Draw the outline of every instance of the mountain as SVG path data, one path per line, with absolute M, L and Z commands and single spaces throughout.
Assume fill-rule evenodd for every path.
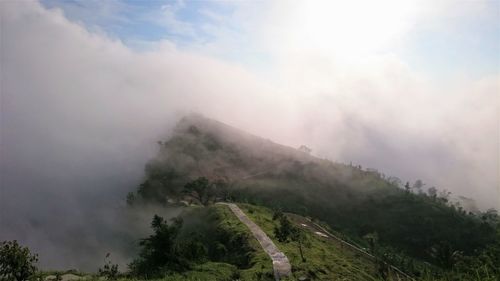
M 306 148 L 297 149 L 278 144 L 200 115 L 191 115 L 181 119 L 168 139 L 159 141 L 159 154 L 146 165 L 144 180 L 135 194 L 128 195 L 132 204 L 153 203 L 168 204 L 187 200 L 183 190 L 187 183 L 202 177 L 219 185 L 224 192 L 218 196 L 220 200 L 243 202 L 310 217 L 325 222 L 330 228 L 351 241 L 367 248 L 383 253 L 388 261 L 403 265 L 412 275 L 419 276 L 427 263 L 434 270 L 449 270 L 455 263 L 457 255 L 474 256 L 499 239 L 495 228 L 499 217 L 495 214 L 468 213 L 461 207 L 448 201 L 449 194 L 435 190 L 426 192 L 421 189 L 422 183 L 417 182 L 411 187 L 408 183 L 404 186 L 400 179 L 383 175 L 376 170 L 334 162 L 312 156 Z
M 146 198 L 162 201 L 170 194 L 176 194 L 183 186 L 187 180 L 203 176 L 214 180 L 219 179 L 234 183 L 246 182 L 250 179 L 276 179 L 313 183 L 317 186 L 326 186 L 335 190 L 336 201 L 349 201 L 353 195 L 366 197 L 372 191 L 382 189 L 387 193 L 400 191 L 394 184 L 382 179 L 382 175 L 373 170 L 364 171 L 357 167 L 332 162 L 312 156 L 306 152 L 279 144 L 250 134 L 217 121 L 205 118 L 199 115 L 191 115 L 182 119 L 175 128 L 172 135 L 168 140 L 159 142 L 160 148 L 158 156 L 146 165 L 147 184 L 140 191 Z

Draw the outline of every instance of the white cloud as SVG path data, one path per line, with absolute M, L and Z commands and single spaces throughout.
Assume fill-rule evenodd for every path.
M 443 178 L 470 178 L 470 183 L 495 193 L 498 186 L 495 157 L 498 150 L 490 139 L 481 137 L 498 131 L 496 114 L 498 110 L 498 77 L 494 76 L 479 82 L 465 80 L 438 88 L 394 55 L 363 56 L 363 60 L 347 60 L 312 50 L 285 56 L 272 66 L 272 79 L 263 79 L 240 66 L 191 52 L 181 51 L 170 42 L 156 43 L 145 52 L 137 53 L 120 43 L 99 34 L 90 33 L 80 26 L 68 22 L 58 10 L 47 11 L 35 3 L 10 4 L 2 15 L 5 24 L 2 48 L 4 76 L 3 96 L 5 101 L 23 102 L 20 106 L 7 108 L 3 114 L 9 116 L 30 115 L 24 112 L 28 109 L 41 113 L 41 118 L 33 121 L 29 126 L 63 131 L 67 142 L 79 137 L 110 131 L 109 136 L 126 143 L 137 145 L 138 140 L 122 139 L 121 135 L 130 129 L 139 130 L 133 134 L 151 138 L 155 134 L 161 134 L 161 127 L 172 112 L 195 110 L 294 145 L 298 142 L 307 142 L 312 131 L 319 150 L 346 161 L 355 157 L 360 161 L 378 168 L 377 158 L 384 159 L 383 155 L 357 148 L 358 154 L 348 145 L 356 144 L 369 150 L 369 138 L 363 138 L 366 129 L 381 135 L 391 135 L 388 139 L 380 140 L 391 153 L 412 157 L 404 153 L 404 145 L 414 139 L 420 149 L 429 151 L 440 150 L 439 158 L 452 159 L 478 167 L 481 161 L 490 163 L 489 168 L 475 168 L 482 176 L 467 175 L 459 168 L 449 170 L 445 177 L 424 169 L 437 160 L 432 158 L 408 161 L 403 169 L 398 161 L 385 161 L 382 168 L 389 173 L 410 177 L 424 176 L 446 188 L 460 191 L 469 196 L 478 194 L 467 190 L 468 185 L 461 187 L 449 186 Z M 63 120 L 67 126 L 85 128 L 90 132 L 60 129 L 57 120 Z M 244 18 L 254 18 L 254 12 L 249 8 L 244 11 L 234 10 Z M 491 205 L 496 203 L 491 196 L 485 195 L 478 199 Z M 329 134 L 336 135 L 336 145 L 330 145 Z M 482 110 L 471 111 L 468 107 L 474 104 Z M 365 161 L 361 152 L 374 156 Z M 45 102 L 48 109 L 43 111 L 38 107 Z M 12 142 L 19 136 L 9 133 Z M 268 118 L 274 118 L 273 125 L 269 125 Z M 27 78 L 31 83 L 21 83 Z M 16 130 L 23 130 L 16 124 Z M 90 147 L 94 144 L 81 144 Z
M 236 9 L 227 22 L 240 22 L 239 30 L 247 32 L 235 40 L 229 31 L 215 30 L 221 37 L 211 45 L 190 46 L 187 51 L 175 46 L 171 41 L 164 41 L 145 47 L 143 52 L 136 52 L 118 41 L 101 34 L 89 33 L 84 27 L 68 21 L 59 10 L 46 10 L 35 2 L 2 2 L 0 13 L 2 24 L 0 59 L 2 71 L 1 98 L 1 147 L 2 197 L 3 217 L 14 211 L 21 217 L 33 218 L 33 207 L 42 212 L 48 208 L 46 202 L 59 202 L 61 210 L 84 208 L 79 200 L 83 196 L 119 197 L 140 178 L 143 164 L 155 152 L 153 146 L 180 113 L 195 111 L 283 143 L 295 146 L 304 143 L 311 146 L 317 154 L 346 162 L 353 161 L 408 180 L 421 178 L 433 185 L 475 198 L 484 206 L 500 206 L 499 175 L 499 76 L 495 75 L 478 80 L 462 79 L 451 84 L 434 85 L 393 54 L 369 54 L 356 59 L 347 59 L 329 52 L 317 52 L 314 46 L 298 52 L 289 52 L 288 46 L 277 43 L 270 52 L 276 60 L 269 68 L 267 76 L 249 71 L 245 66 L 225 61 L 209 55 L 215 51 L 230 51 L 247 39 L 253 46 L 245 50 L 269 50 L 271 42 L 280 42 L 281 37 L 269 38 L 259 32 L 274 21 L 264 20 L 274 13 L 259 15 L 258 8 Z M 260 44 L 262 37 L 270 40 Z
M 46 229 L 28 229 L 27 224 L 34 228 L 56 220 L 63 230 L 66 224 L 84 223 L 93 218 L 85 214 L 120 201 L 128 190 L 133 190 L 141 177 L 144 164 L 155 152 L 155 142 L 165 135 L 179 116 L 191 110 L 204 112 L 217 118 L 232 116 L 248 116 L 268 90 L 244 69 L 209 58 L 179 51 L 168 43 L 159 45 L 151 50 L 139 53 L 133 51 L 119 42 L 98 34 L 89 33 L 81 26 L 68 22 L 59 10 L 46 10 L 35 2 L 1 2 L 2 32 L 0 54 L 2 82 L 1 87 L 1 208 L 0 217 L 1 228 L 10 230 L 1 234 L 3 239 L 15 239 L 4 235 L 51 231 Z M 25 237 L 36 251 L 64 256 L 64 248 L 51 248 L 54 242 L 38 243 Z M 76 256 L 60 260 L 58 266 L 74 267 Z M 81 239 L 100 239 L 91 232 Z M 42 257 L 42 261 L 46 267 L 51 260 Z
M 161 11 L 160 15 L 155 17 L 155 19 L 159 24 L 165 26 L 170 33 L 178 35 L 186 36 L 195 39 L 196 33 L 195 29 L 191 23 L 178 19 L 178 15 L 179 11 L 185 7 L 184 1 L 177 1 L 174 3 L 166 4 L 161 7 Z

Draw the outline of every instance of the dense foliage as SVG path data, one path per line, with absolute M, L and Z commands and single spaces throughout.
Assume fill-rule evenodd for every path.
M 18 242 L 14 240 L 15 241 L 4 241 L 0 243 L 0 280 L 5 281 L 23 281 L 27 280 L 35 274 L 37 270 L 35 264 L 38 260 L 38 256 L 35 254 L 31 254 L 29 249 L 18 244 Z
M 241 270 L 245 271 L 251 268 L 255 262 L 256 254 L 255 245 L 251 245 L 248 232 L 240 223 L 230 224 L 237 218 L 228 219 L 228 210 L 224 210 L 225 206 L 216 206 L 212 207 L 191 209 L 169 222 L 158 216 L 154 216 L 151 225 L 154 234 L 140 241 L 141 250 L 138 257 L 130 265 L 132 275 L 147 279 L 173 275 L 189 271 L 206 263 L 223 263 L 233 266 L 235 274 Z M 266 269 L 259 273 L 264 277 Z
M 187 268 L 187 266 L 180 257 L 179 253 L 180 251 L 175 244 L 178 234 L 182 225 L 182 219 L 175 219 L 170 226 L 162 217 L 155 215 L 152 220 L 151 226 L 154 232 L 155 233 L 140 241 L 141 250 L 138 259 L 134 260 L 130 266 L 131 271 L 135 274 L 146 278 L 159 275 L 160 272 L 177 271 Z
M 316 158 L 303 151 L 285 147 L 251 135 L 212 120 L 194 116 L 182 120 L 169 140 L 160 143 L 159 155 L 147 164 L 145 179 L 134 196 L 133 203 L 150 202 L 164 203 L 185 200 L 186 186 L 201 177 L 207 180 L 205 185 L 216 182 L 223 183 L 223 195 L 215 199 L 253 203 L 313 217 L 326 222 L 334 230 L 343 233 L 355 242 L 370 248 L 369 242 L 362 238 L 375 233 L 380 256 L 402 265 L 416 276 L 425 276 L 427 271 L 440 272 L 467 271 L 462 265 L 466 259 L 480 260 L 481 255 L 490 257 L 494 246 L 499 240 L 497 232 L 498 216 L 494 210 L 483 213 L 473 209 L 466 210 L 457 203 L 451 201 L 449 192 L 439 190 L 434 187 L 426 188 L 422 181 L 404 184 L 400 179 L 386 176 L 373 169 L 364 169 L 360 166 L 342 164 Z M 197 193 L 193 187 L 191 191 L 191 199 Z M 196 200 L 204 204 L 205 200 L 201 197 Z

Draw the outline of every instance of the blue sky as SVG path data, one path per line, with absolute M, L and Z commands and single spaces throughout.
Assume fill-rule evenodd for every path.
M 42 0 L 42 4 L 48 8 L 61 8 L 70 20 L 82 22 L 91 30 L 100 29 L 106 32 L 109 36 L 118 38 L 125 43 L 137 40 L 153 42 L 166 39 L 172 41 L 181 46 L 185 44 L 196 42 L 205 42 L 211 40 L 210 35 L 203 31 L 203 25 L 212 21 L 203 11 L 210 11 L 217 15 L 226 16 L 231 12 L 231 5 L 225 5 L 219 2 L 199 1 L 186 2 L 162 0 L 148 1 L 116 0 L 107 1 L 51 0 Z M 175 20 L 189 30 L 183 30 L 168 20 L 167 10 L 172 11 Z
M 477 78 L 486 75 L 499 73 L 500 67 L 500 1 L 485 1 L 486 9 L 480 14 L 465 15 L 450 17 L 443 16 L 435 21 L 445 27 L 432 29 L 424 27 L 415 29 L 410 35 L 410 41 L 399 51 L 404 58 L 415 67 L 427 72 L 431 75 L 447 74 L 452 76 L 458 72 L 464 72 Z M 457 1 L 457 6 L 466 1 Z
M 271 12 L 268 4 L 264 2 L 194 1 L 135 1 L 127 0 L 93 1 L 42 0 L 42 4 L 49 8 L 61 8 L 70 20 L 83 23 L 89 30 L 104 32 L 109 36 L 120 40 L 130 47 L 139 51 L 152 43 L 167 40 L 173 43 L 179 48 L 202 50 L 216 56 L 251 66 L 258 65 L 261 69 L 273 61 L 276 54 L 262 46 L 260 33 L 265 33 L 266 25 L 272 26 L 281 24 L 279 18 Z M 395 54 L 414 69 L 425 74 L 431 79 L 452 78 L 459 74 L 477 78 L 486 75 L 499 73 L 500 29 L 500 1 L 450 1 L 447 5 L 434 8 L 428 1 L 425 8 L 432 16 L 418 14 L 414 17 L 412 25 L 399 35 L 397 42 L 387 44 L 384 48 L 375 50 L 379 53 Z M 297 3 L 296 2 L 278 2 L 277 7 L 285 9 L 285 3 Z M 280 45 L 281 41 L 271 42 L 267 45 Z M 245 13 L 245 9 L 257 11 Z M 290 27 L 286 32 L 294 32 Z M 252 24 L 260 27 L 254 29 Z M 217 47 L 206 48 L 213 45 Z

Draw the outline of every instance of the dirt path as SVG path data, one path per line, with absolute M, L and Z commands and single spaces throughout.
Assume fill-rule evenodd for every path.
M 251 220 L 236 204 L 230 203 L 220 203 L 228 206 L 231 210 L 238 218 L 242 222 L 248 227 L 254 236 L 258 241 L 264 250 L 270 257 L 272 259 L 274 275 L 276 280 L 280 280 L 282 276 L 283 277 L 291 275 L 291 266 L 287 258 L 284 253 L 280 251 L 268 236 L 264 233 L 262 229 Z

